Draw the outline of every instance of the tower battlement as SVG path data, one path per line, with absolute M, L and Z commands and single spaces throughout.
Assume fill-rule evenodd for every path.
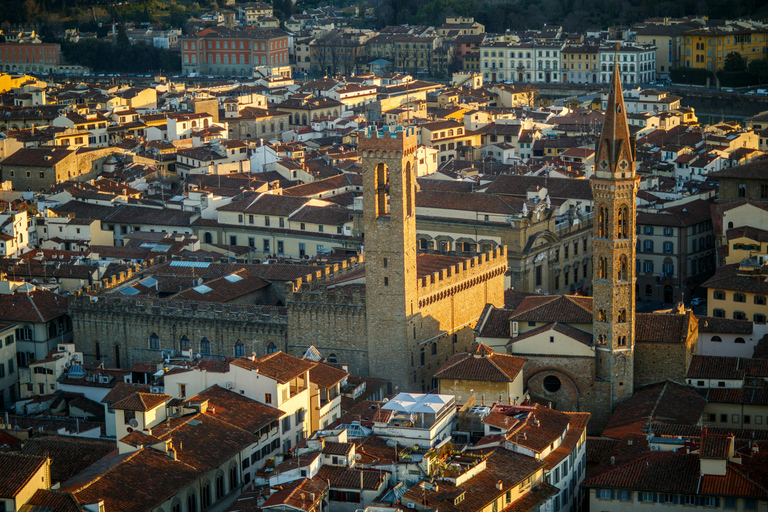
M 502 275 L 506 272 L 508 266 L 507 251 L 506 245 L 478 255 L 442 269 L 430 275 L 422 277 L 418 283 L 419 307 L 424 307 L 435 294 L 439 295 L 452 287 L 469 279 L 487 278 Z
M 417 145 L 417 133 L 415 127 L 390 126 L 388 125 L 379 130 L 372 126 L 367 127 L 361 132 L 363 137 L 358 137 L 358 141 L 360 150 L 381 150 L 402 149 L 404 146 Z
M 329 284 L 336 279 L 361 269 L 365 259 L 363 254 L 358 255 L 338 263 L 333 264 L 286 283 L 286 295 L 303 291 L 310 291 Z

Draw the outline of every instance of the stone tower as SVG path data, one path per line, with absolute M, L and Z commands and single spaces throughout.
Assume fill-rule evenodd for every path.
M 401 392 L 409 389 L 411 369 L 407 362 L 415 336 L 408 337 L 409 320 L 418 308 L 415 191 L 414 165 L 417 146 L 416 128 L 391 126 L 377 132 L 373 126 L 361 133 L 358 142 L 362 158 L 364 214 L 364 243 L 366 284 L 366 323 L 368 342 L 370 375 L 388 376 Z
M 595 171 L 590 181 L 594 205 L 593 256 L 594 267 L 593 284 L 593 327 L 596 346 L 596 379 L 609 382 L 611 386 L 611 406 L 633 394 L 633 368 L 635 325 L 635 289 L 636 197 L 640 179 L 635 174 L 635 140 L 630 134 L 624 104 L 618 62 L 616 57 L 602 132 L 596 147 Z

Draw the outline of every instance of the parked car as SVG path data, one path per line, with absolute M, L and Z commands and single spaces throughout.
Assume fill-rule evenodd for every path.
M 699 297 L 693 297 L 691 300 L 691 305 L 694 306 L 702 305 L 706 303 L 706 299 Z

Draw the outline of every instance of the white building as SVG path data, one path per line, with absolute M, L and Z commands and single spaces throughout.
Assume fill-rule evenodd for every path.
M 656 47 L 652 45 L 622 43 L 618 51 L 614 45 L 602 46 L 598 52 L 598 61 L 600 65 L 600 82 L 604 84 L 610 83 L 613 72 L 613 67 L 617 56 L 620 68 L 622 84 L 637 84 L 648 83 L 655 80 L 656 58 Z
M 450 438 L 457 416 L 455 401 L 455 397 L 450 395 L 400 393 L 383 406 L 374 421 L 373 430 L 375 435 L 395 441 L 405 446 L 417 446 L 429 448 Z

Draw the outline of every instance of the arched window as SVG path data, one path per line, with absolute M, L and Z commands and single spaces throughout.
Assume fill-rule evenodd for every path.
M 118 344 L 116 344 L 114 348 L 115 365 L 116 369 L 121 367 L 120 360 L 120 349 Z
M 149 337 L 149 348 L 153 350 L 159 350 L 160 346 L 160 340 L 158 335 L 154 332 L 153 331 Z
M 624 323 L 628 320 L 627 319 L 626 309 L 621 309 L 618 314 L 617 317 L 617 321 L 620 323 Z
M 437 345 L 436 343 L 432 343 L 431 348 L 431 355 L 433 356 L 437 354 Z
M 734 225 L 733 222 L 729 222 L 728 225 L 728 229 L 733 229 Z
M 420 365 L 423 366 L 425 365 L 425 352 L 424 348 L 421 348 L 420 351 Z
M 274 342 L 270 342 L 267 346 L 266 350 L 267 354 L 270 354 L 278 352 L 277 347 Z
M 645 286 L 645 292 L 646 296 L 653 296 L 653 286 L 649 284 Z
M 101 351 L 100 344 L 99 342 L 95 342 L 95 354 L 96 360 L 101 360 Z
M 621 346 L 626 346 L 626 337 L 624 336 L 620 336 L 618 339 L 618 345 Z
M 628 261 L 626 256 L 622 255 L 619 260 L 619 264 L 618 279 L 624 281 L 628 279 Z
M 605 227 L 605 209 L 601 207 L 600 209 L 599 207 L 598 218 L 598 237 L 601 238 L 605 236 L 604 225 Z
M 203 337 L 200 342 L 200 350 L 201 354 L 210 354 L 211 352 L 211 345 L 209 340 L 207 337 Z
M 405 190 L 406 212 L 406 216 L 409 217 L 412 215 L 413 191 L 412 175 L 412 171 L 410 162 L 407 162 L 405 169 Z
M 236 465 L 231 465 L 229 473 L 230 491 L 236 489 L 239 484 L 238 471 Z
M 389 197 L 389 174 L 386 164 L 380 163 L 375 168 L 376 207 L 375 209 L 377 217 L 382 217 L 389 214 L 389 207 L 388 203 Z
M 204 235 L 204 243 L 211 244 L 213 243 L 212 236 L 213 235 L 209 232 L 205 232 Z
M 619 208 L 617 212 L 618 219 L 617 220 L 617 238 L 623 239 L 628 238 L 628 227 L 629 215 L 628 208 L 625 206 Z
M 717 336 L 713 336 L 711 339 L 711 342 L 722 342 L 722 341 L 721 337 Z
M 606 317 L 605 310 L 600 309 L 599 311 L 598 309 L 598 321 L 600 322 L 604 322 L 606 321 Z
M 205 509 L 210 506 L 212 501 L 211 498 L 211 489 L 210 482 L 207 481 L 202 484 L 201 502 L 202 508 Z
M 191 347 L 190 341 L 187 335 L 185 334 L 181 336 L 179 344 L 180 344 L 180 350 L 184 350 L 186 348 Z
M 221 500 L 225 496 L 226 492 L 225 487 L 224 474 L 221 472 L 219 472 L 216 477 L 216 501 Z
M 743 344 L 745 343 L 745 339 L 740 337 L 737 337 L 734 341 L 734 343 L 739 344 Z
M 234 347 L 234 356 L 237 357 L 243 357 L 245 354 L 245 348 L 243 344 L 239 339 L 235 344 Z
M 187 499 L 187 511 L 190 512 L 197 512 L 198 508 L 197 507 L 197 499 L 196 495 L 194 491 L 192 491 L 188 494 Z
M 334 353 L 332 353 L 328 355 L 327 361 L 330 363 L 336 363 L 338 362 L 337 357 L 338 356 Z
M 171 506 L 171 512 L 182 512 L 182 508 L 181 503 L 178 498 L 175 498 Z

